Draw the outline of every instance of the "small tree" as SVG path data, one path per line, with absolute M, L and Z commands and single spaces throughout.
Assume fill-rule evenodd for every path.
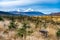
M 56 35 L 58 39 L 59 40 L 60 38 L 60 28 L 56 33 Z

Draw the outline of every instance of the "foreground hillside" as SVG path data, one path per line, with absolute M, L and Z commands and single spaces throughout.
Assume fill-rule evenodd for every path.
M 0 40 L 60 40 L 60 15 L 59 17 L 57 16 L 37 16 L 39 17 L 35 16 L 0 16 Z

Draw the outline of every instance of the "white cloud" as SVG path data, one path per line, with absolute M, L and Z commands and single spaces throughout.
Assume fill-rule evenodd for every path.
M 27 5 L 35 3 L 45 3 L 43 2 L 48 3 L 55 3 L 59 1 L 55 0 L 17 0 L 13 1 L 15 0 L 9 0 L 11 1 L 5 0 L 6 1 L 2 0 L 4 1 L 0 1 L 0 6 L 3 7 L 8 7 L 15 6 L 19 6 L 17 5 L 22 6 Z
M 0 2 L 0 6 L 14 6 L 21 5 L 19 6 L 31 4 L 36 2 L 35 0 L 34 2 L 31 0 L 32 1 L 28 0 L 17 0 L 15 1 L 4 1 Z
M 26 6 L 26 5 L 30 5 L 30 4 L 39 3 L 40 4 L 40 3 L 53 3 L 53 4 L 58 2 L 58 0 L 2 0 L 2 1 L 0 1 L 0 10 L 4 10 L 4 11 L 11 11 L 11 10 L 14 11 L 14 10 L 17 10 L 17 9 L 14 9 L 17 8 L 18 6 Z M 44 13 L 47 14 L 51 12 L 58 12 L 59 11 L 59 9 L 54 9 L 53 11 L 52 9 L 40 9 L 41 7 L 40 6 L 38 7 L 35 6 L 35 8 L 37 8 L 36 10 L 32 9 L 32 8 L 25 9 L 26 8 L 22 9 L 22 11 L 39 11 Z M 18 11 L 21 11 L 21 10 L 18 9 Z M 39 10 L 37 10 L 39 8 Z M 32 7 L 32 6 L 29 6 Z M 16 7 L 14 8 L 14 7 Z M 17 7 L 16 6 L 17 6 Z M 33 6 L 34 7 L 34 6 Z

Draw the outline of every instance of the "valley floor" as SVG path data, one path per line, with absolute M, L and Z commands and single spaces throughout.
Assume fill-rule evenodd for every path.
M 54 21 L 52 21 L 48 18 L 50 20 L 42 19 L 40 20 L 40 18 L 39 19 L 37 18 L 37 20 L 35 20 L 34 18 L 36 17 L 34 17 L 33 19 L 27 20 L 25 19 L 25 21 L 20 19 L 18 20 L 18 19 L 16 19 L 13 21 L 13 20 L 6 19 L 4 18 L 4 21 L 0 21 L 0 40 L 58 40 L 58 39 L 60 40 L 57 36 L 57 34 L 56 34 L 58 30 L 60 29 L 60 23 L 59 22 L 60 22 L 60 20 L 59 20 L 60 18 L 55 20 L 55 18 L 52 19 Z M 18 29 L 23 27 L 24 23 L 26 23 L 27 25 L 26 27 L 28 26 L 30 26 L 30 28 L 25 28 L 24 31 L 26 30 L 25 34 L 26 33 L 26 35 L 24 34 L 24 32 L 21 32 L 22 30 L 18 32 L 20 33 L 19 35 L 20 35 L 20 36 L 17 36 L 17 33 L 18 31 L 17 31 Z M 16 28 L 13 27 L 15 24 Z M 21 38 L 20 36 L 23 35 Z M 25 38 L 24 38 L 24 35 L 25 35 Z M 28 31 L 29 31 L 29 34 Z M 11 23 L 11 22 L 13 22 Z M 14 25 L 12 26 L 12 25 Z M 9 27 L 11 27 L 9 28 Z M 13 28 L 11 29 L 11 28 Z M 32 31 L 30 32 L 30 31 Z M 33 20 L 34 19 L 34 20 Z M 58 20 L 58 21 L 57 21 Z M 10 25 L 10 26 L 9 25 Z M 22 34 L 21 33 L 22 33 Z M 21 35 L 20 34 L 21 34 Z M 60 34 L 59 34 L 60 35 Z

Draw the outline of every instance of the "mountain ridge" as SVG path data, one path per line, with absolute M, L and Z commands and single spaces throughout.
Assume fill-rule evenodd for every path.
M 10 12 L 0 11 L 0 15 L 12 15 L 17 16 L 21 15 L 32 16 L 60 16 L 60 12 L 52 13 L 48 14 L 48 15 L 41 12 L 36 11 L 32 11 L 24 12 L 12 11 Z
M 27 12 L 20 12 L 16 11 L 8 12 L 0 11 L 0 16 L 2 14 L 13 15 L 22 15 L 33 16 L 41 16 L 46 15 L 44 13 L 35 11 Z

